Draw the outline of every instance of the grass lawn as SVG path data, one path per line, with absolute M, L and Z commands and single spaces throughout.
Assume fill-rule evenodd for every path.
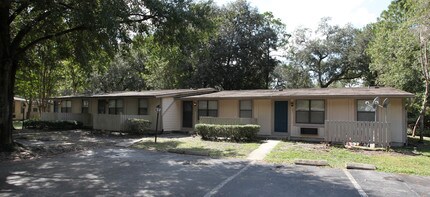
M 157 143 L 154 143 L 154 137 L 148 138 L 140 142 L 133 145 L 134 148 L 141 148 L 150 150 L 165 151 L 172 149 L 197 152 L 208 153 L 212 157 L 242 158 L 246 158 L 252 151 L 259 147 L 260 143 L 255 142 L 253 143 L 240 143 L 230 142 L 216 141 L 218 142 L 210 141 L 205 141 L 198 137 L 176 137 L 168 138 L 164 137 L 158 138 Z
M 320 159 L 327 160 L 330 166 L 337 168 L 345 168 L 345 164 L 348 162 L 353 162 L 373 164 L 377 166 L 377 171 L 423 175 L 430 176 L 430 138 L 426 136 L 424 144 L 417 144 L 418 138 L 410 138 L 409 139 L 411 146 L 398 148 L 393 148 L 389 151 L 375 151 L 353 150 L 337 147 L 327 147 L 322 144 L 313 144 L 298 142 L 281 142 L 265 159 L 266 161 L 274 163 L 292 163 L 296 159 Z M 412 153 L 413 149 L 413 145 L 417 147 L 417 151 L 421 153 L 421 155 L 416 155 Z

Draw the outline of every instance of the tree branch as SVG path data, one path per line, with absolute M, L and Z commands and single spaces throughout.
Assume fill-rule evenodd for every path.
M 149 19 L 152 19 L 156 17 L 156 15 L 150 15 L 136 14 L 132 14 L 129 16 L 138 16 L 142 18 L 136 19 L 131 19 L 129 18 L 118 22 L 123 23 L 128 23 L 141 22 L 145 21 Z
M 33 29 L 36 24 L 42 21 L 52 13 L 49 11 L 45 11 L 47 12 L 44 12 L 38 16 L 31 22 L 30 22 L 19 31 L 11 43 L 12 51 L 19 47 L 19 43 L 21 43 L 25 36 L 26 35 Z
M 24 2 L 10 15 L 8 20 L 8 24 L 11 24 L 18 15 L 25 9 L 30 5 L 29 1 L 26 1 Z
M 39 43 L 52 38 L 55 37 L 61 36 L 68 33 L 76 31 L 80 31 L 88 29 L 88 28 L 83 25 L 79 25 L 81 26 L 77 26 L 73 28 L 72 28 L 59 32 L 53 34 L 49 34 L 39 38 L 29 43 L 25 46 L 21 48 L 20 47 L 16 54 L 17 55 L 21 54 L 23 53 L 30 48 Z

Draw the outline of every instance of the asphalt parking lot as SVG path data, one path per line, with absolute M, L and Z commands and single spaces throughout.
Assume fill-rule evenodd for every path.
M 110 147 L 89 150 L 78 153 L 67 153 L 48 158 L 16 162 L 0 162 L 0 196 L 145 196 L 367 196 L 430 196 L 430 177 L 426 177 L 392 174 L 369 171 L 347 170 L 306 166 L 284 165 L 276 165 L 261 163 L 251 163 L 245 160 L 210 159 L 205 157 L 181 155 L 133 149 Z

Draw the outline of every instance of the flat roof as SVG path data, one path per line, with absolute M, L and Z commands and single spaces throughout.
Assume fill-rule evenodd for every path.
M 57 99 L 78 98 L 99 98 L 120 97 L 154 97 L 158 98 L 167 97 L 178 97 L 194 95 L 198 94 L 202 94 L 209 93 L 217 91 L 216 90 L 212 88 L 202 88 L 200 89 L 180 89 L 158 90 L 136 91 L 125 91 L 109 93 L 100 94 L 82 95 L 77 95 L 63 96 L 55 97 L 52 99 Z
M 317 88 L 295 89 L 289 89 L 277 90 L 269 89 L 247 90 L 229 90 L 217 92 L 206 94 L 183 97 L 181 99 L 185 100 L 202 99 L 226 99 L 249 98 L 283 98 L 287 97 L 292 98 L 309 98 L 316 97 L 320 98 L 333 97 L 355 97 L 353 98 L 362 97 L 360 98 L 369 97 L 397 97 L 401 98 L 408 97 L 414 97 L 414 94 L 404 91 L 389 87 L 367 87 L 365 88 Z

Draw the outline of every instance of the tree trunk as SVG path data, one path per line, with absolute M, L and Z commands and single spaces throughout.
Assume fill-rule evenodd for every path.
M 419 40 L 420 38 L 420 61 L 422 68 L 422 73 L 424 77 L 425 83 L 425 92 L 421 108 L 419 120 L 420 120 L 420 142 L 423 142 L 424 127 L 425 119 L 424 121 L 427 105 L 427 101 L 429 96 L 430 82 L 429 69 L 428 64 L 429 64 L 428 60 L 427 39 L 422 35 L 426 35 L 426 34 L 420 31 Z M 413 133 L 415 133 L 417 125 L 418 125 L 418 119 L 414 126 Z
M 17 62 L 13 60 L 12 56 L 13 52 L 10 46 L 10 28 L 9 23 L 10 5 L 10 1 L 1 1 L 0 6 L 0 151 L 10 151 L 13 149 L 12 130 L 13 125 L 12 122 L 13 92 Z
M 12 123 L 12 117 L 13 95 L 14 95 L 13 91 L 15 79 L 14 78 L 16 70 L 16 66 L 12 60 L 8 58 L 4 58 L 0 57 L 4 61 L 0 65 L 1 66 L 0 79 L 0 151 L 9 151 L 13 150 L 12 129 L 13 124 Z

